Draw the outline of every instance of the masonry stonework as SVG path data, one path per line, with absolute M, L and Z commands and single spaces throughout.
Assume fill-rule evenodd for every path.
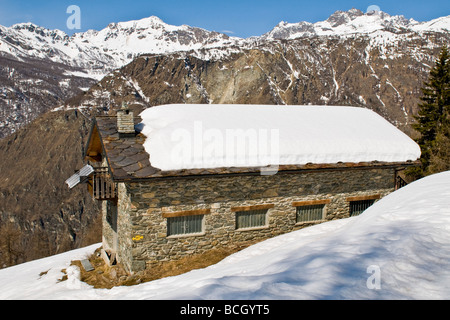
M 140 271 L 157 262 L 179 259 L 188 255 L 203 253 L 214 248 L 223 247 L 233 244 L 242 244 L 266 239 L 325 221 L 349 217 L 349 197 L 368 196 L 378 195 L 382 198 L 394 190 L 395 168 L 348 168 L 343 169 L 283 172 L 268 176 L 258 175 L 218 175 L 191 177 L 157 178 L 138 182 L 123 182 L 118 184 L 117 220 L 115 224 L 107 221 L 114 213 L 114 206 L 103 204 L 103 217 L 104 221 L 103 236 L 105 246 L 116 250 L 118 261 L 130 271 Z M 203 232 L 195 235 L 167 236 L 167 217 L 171 213 L 187 211 L 204 210 Z M 236 207 L 269 205 L 266 226 L 250 229 L 236 230 Z M 312 200 L 328 200 L 325 206 L 326 216 L 321 222 L 296 223 L 296 208 L 292 203 Z

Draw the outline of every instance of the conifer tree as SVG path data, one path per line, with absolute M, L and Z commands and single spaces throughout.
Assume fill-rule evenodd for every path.
M 436 165 L 439 161 L 439 156 L 442 156 L 449 151 L 444 149 L 447 126 L 449 125 L 448 114 L 450 106 L 450 55 L 447 47 L 443 46 L 439 56 L 436 61 L 434 66 L 430 71 L 429 79 L 423 84 L 421 102 L 419 106 L 418 114 L 415 118 L 417 122 L 412 127 L 419 132 L 420 136 L 416 141 L 420 146 L 422 151 L 421 160 L 421 167 L 413 173 L 418 178 L 435 172 L 436 166 L 430 167 L 431 157 Z
M 447 106 L 446 116 L 445 116 L 439 129 L 438 130 L 433 148 L 433 152 L 430 158 L 429 171 L 430 173 L 434 173 L 446 171 L 450 170 L 450 108 Z

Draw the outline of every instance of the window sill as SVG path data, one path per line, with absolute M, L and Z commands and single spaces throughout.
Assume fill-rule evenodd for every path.
M 248 231 L 255 231 L 267 229 L 269 228 L 268 224 L 267 226 L 253 227 L 245 228 L 235 229 L 236 232 L 240 232 L 243 231 L 243 232 Z
M 206 232 L 201 232 L 201 233 L 182 234 L 176 235 L 172 235 L 165 237 L 168 239 L 186 238 L 189 237 L 204 236 Z
M 323 219 L 319 220 L 315 220 L 307 221 L 297 222 L 296 221 L 295 226 L 299 226 L 309 224 L 319 224 L 327 221 L 329 220 Z

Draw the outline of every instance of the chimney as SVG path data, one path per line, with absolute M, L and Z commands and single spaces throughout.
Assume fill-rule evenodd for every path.
M 124 102 L 121 109 L 117 111 L 117 129 L 120 137 L 135 136 L 134 119 L 133 112 L 130 111 L 127 104 Z

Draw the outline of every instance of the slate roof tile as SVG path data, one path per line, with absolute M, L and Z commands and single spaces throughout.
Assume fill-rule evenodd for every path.
M 143 144 L 146 138 L 141 134 L 136 134 L 136 136 L 126 137 L 122 137 L 117 133 L 116 116 L 100 116 L 96 118 L 96 124 L 102 140 L 104 149 L 110 165 L 112 174 L 115 180 L 131 180 L 135 178 L 140 178 L 150 176 L 160 170 L 151 166 L 148 153 L 144 149 Z M 135 118 L 135 124 L 141 122 L 140 118 Z

